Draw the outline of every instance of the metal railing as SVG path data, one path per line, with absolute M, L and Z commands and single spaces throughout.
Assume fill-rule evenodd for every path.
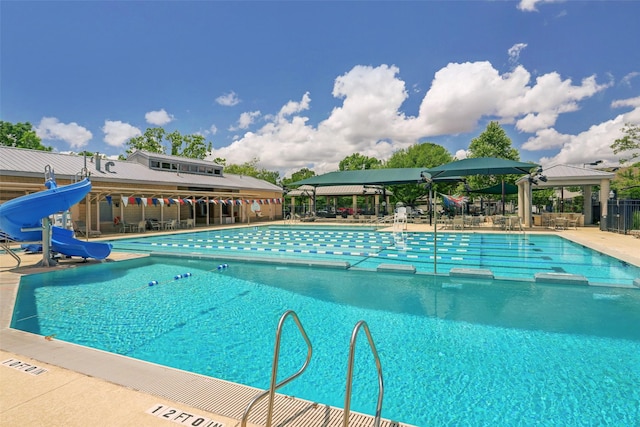
M 243 415 L 241 426 L 246 426 L 250 411 L 258 401 L 262 400 L 265 396 L 269 396 L 268 410 L 267 415 L 266 426 L 270 427 L 272 422 L 275 393 L 276 390 L 289 383 L 302 374 L 309 364 L 312 354 L 312 345 L 296 313 L 291 310 L 287 310 L 281 317 L 277 329 L 275 346 L 270 385 L 269 389 L 255 397 L 247 406 Z M 280 345 L 282 330 L 285 321 L 290 315 L 295 322 L 308 347 L 307 356 L 303 366 L 294 374 L 279 383 L 276 383 L 279 358 Z
M 20 266 L 21 262 L 20 256 L 14 252 L 11 248 L 11 244 L 15 242 L 10 236 L 3 232 L 0 232 L 0 247 L 6 252 L 13 258 L 18 262 L 16 268 Z
M 379 391 L 374 424 L 375 427 L 379 427 L 380 423 L 384 389 L 381 363 L 367 323 L 363 319 L 355 325 L 351 338 L 347 375 L 347 380 L 345 400 L 343 424 L 346 427 L 349 425 L 350 406 L 351 400 L 353 373 L 353 367 L 355 352 L 355 345 L 360 328 L 363 328 L 365 332 L 375 361 L 378 374 Z
M 631 230 L 640 230 L 640 200 L 626 199 L 616 199 L 608 201 L 606 217 L 601 218 L 601 230 L 626 234 Z

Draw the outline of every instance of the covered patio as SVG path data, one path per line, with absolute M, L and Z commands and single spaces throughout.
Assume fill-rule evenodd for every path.
M 518 216 L 522 218 L 525 227 L 533 227 L 532 198 L 532 188 L 551 188 L 580 187 L 584 196 L 583 207 L 583 225 L 593 225 L 593 209 L 594 201 L 600 201 L 600 216 L 603 218 L 607 216 L 607 201 L 609 197 L 610 187 L 610 181 L 615 177 L 614 173 L 589 168 L 566 165 L 554 165 L 543 170 L 547 181 L 536 180 L 526 176 L 519 179 L 516 183 L 518 187 Z M 600 186 L 599 193 L 593 193 L 593 186 Z

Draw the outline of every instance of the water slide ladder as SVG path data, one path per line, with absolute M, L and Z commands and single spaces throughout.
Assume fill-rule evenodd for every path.
M 275 391 L 299 377 L 307 368 L 312 356 L 312 345 L 296 313 L 292 310 L 287 310 L 281 317 L 277 327 L 276 338 L 270 385 L 269 389 L 256 396 L 247 406 L 242 417 L 241 426 L 246 427 L 249 415 L 254 406 L 265 397 L 269 397 L 267 412 L 266 426 L 271 427 L 272 423 Z M 285 321 L 291 315 L 307 345 L 307 357 L 302 367 L 294 374 L 279 383 L 276 383 L 282 329 Z M 345 399 L 343 423 L 344 427 L 348 427 L 349 421 L 354 357 L 355 355 L 355 346 L 358 334 L 362 327 L 365 332 L 375 361 L 378 374 L 379 390 L 374 427 L 379 427 L 384 390 L 381 363 L 368 326 L 365 321 L 360 321 L 355 326 L 351 337 L 348 368 L 347 373 L 347 382 Z

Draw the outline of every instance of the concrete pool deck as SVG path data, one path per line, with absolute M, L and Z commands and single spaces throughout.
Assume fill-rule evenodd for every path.
M 168 408 L 176 408 L 174 424 L 182 420 L 182 425 L 199 418 L 221 422 L 227 427 L 240 425 L 239 418 L 216 410 L 218 380 L 183 373 L 175 370 L 69 344 L 14 330 L 9 328 L 17 288 L 21 276 L 52 269 L 35 267 L 42 255 L 24 255 L 21 268 L 16 269 L 14 259 L 3 253 L 0 257 L 0 365 L 0 426 L 29 425 L 55 425 L 74 426 L 95 425 L 118 426 L 169 426 L 171 419 L 156 416 L 161 413 L 169 413 Z M 565 238 L 640 267 L 640 240 L 632 236 L 603 232 L 596 227 L 557 232 Z M 301 417 L 290 419 L 282 425 L 304 425 L 323 426 L 342 425 L 341 411 L 333 411 L 325 406 L 281 396 L 278 405 L 291 403 L 296 400 L 298 406 L 293 410 Z M 238 393 L 238 408 L 233 414 L 241 413 L 249 396 L 253 396 L 257 390 L 242 386 Z M 72 260 L 61 262 L 55 269 L 78 268 L 90 264 Z M 408 224 L 407 231 L 433 231 L 427 224 Z M 115 261 L 136 257 L 129 253 L 113 253 L 109 259 Z M 351 425 L 371 425 L 371 419 L 353 419 Z M 386 421 L 383 426 L 397 426 L 401 424 Z M 303 424 L 302 419 L 309 415 L 309 421 Z M 479 229 L 464 232 L 490 231 Z M 164 393 L 168 389 L 173 389 L 171 394 Z M 202 426 L 215 426 L 202 422 Z M 194 390 L 200 390 L 193 398 Z

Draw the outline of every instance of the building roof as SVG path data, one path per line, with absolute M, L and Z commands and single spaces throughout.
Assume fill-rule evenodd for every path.
M 559 164 L 543 169 L 542 174 L 547 178 L 547 182 L 538 181 L 536 188 L 567 186 L 594 185 L 600 185 L 603 180 L 607 179 L 611 180 L 615 177 L 615 173 L 603 171 L 596 169 Z M 529 178 L 524 176 L 518 180 L 518 182 Z
M 57 178 L 72 179 L 86 168 L 92 182 L 99 185 L 113 185 L 133 182 L 142 185 L 161 185 L 194 188 L 229 190 L 243 190 L 282 191 L 279 186 L 253 177 L 229 174 L 218 176 L 202 175 L 178 172 L 155 170 L 136 162 L 130 161 L 103 159 L 97 162 L 91 157 L 17 148 L 4 146 L 0 146 L 0 175 L 6 176 L 43 177 L 45 166 L 49 165 L 53 170 Z M 167 157 L 174 159 L 183 159 L 172 156 Z M 193 159 L 194 162 L 206 162 L 199 160 Z M 211 162 L 207 162 L 214 166 L 220 166 Z

